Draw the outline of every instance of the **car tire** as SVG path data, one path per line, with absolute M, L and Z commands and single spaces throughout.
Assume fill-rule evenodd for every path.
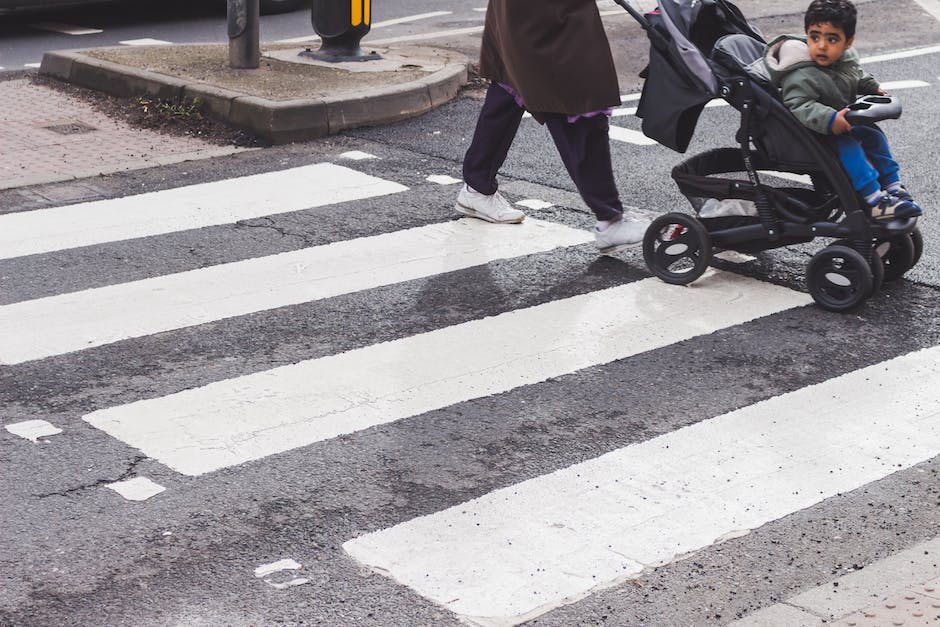
M 265 15 L 270 14 L 286 13 L 310 6 L 312 0 L 260 0 L 260 13 Z

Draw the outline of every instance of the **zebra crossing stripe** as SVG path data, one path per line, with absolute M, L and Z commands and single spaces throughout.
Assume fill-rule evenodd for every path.
M 438 274 L 485 263 L 584 243 L 593 240 L 590 232 L 532 218 L 517 226 L 492 225 L 479 220 L 463 219 L 205 268 L 185 272 L 0 306 L 0 364 L 15 364 L 152 334 Z
M 638 131 L 614 125 L 609 125 L 609 136 L 611 140 L 618 141 L 640 145 L 655 145 L 657 142 Z
M 716 271 L 685 288 L 650 279 L 518 310 L 401 339 L 223 381 L 169 395 L 96 411 L 83 417 L 87 422 L 183 474 L 195 476 L 371 427 L 610 362 L 811 302 L 807 295 L 733 274 Z
M 750 530 L 934 457 L 940 452 L 940 387 L 910 383 L 935 380 L 940 376 L 940 346 L 877 364 L 806 388 L 800 389 L 488 494 L 474 500 L 345 542 L 344 547 L 351 556 L 458 614 L 486 625 L 516 624 L 702 548 Z
M 0 216 L 0 259 L 10 258 L 229 223 L 237 221 L 406 191 L 404 186 L 330 163 L 320 163 L 290 169 L 130 196 Z

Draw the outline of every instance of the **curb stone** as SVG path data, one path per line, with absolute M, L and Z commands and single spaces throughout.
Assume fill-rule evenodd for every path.
M 67 82 L 122 98 L 149 97 L 171 100 L 185 98 L 200 98 L 209 114 L 235 127 L 252 133 L 276 144 L 313 139 L 358 127 L 390 123 L 425 113 L 453 99 L 469 77 L 469 61 L 463 59 L 446 63 L 441 69 L 417 80 L 332 96 L 279 101 L 223 88 L 202 81 L 188 80 L 95 58 L 87 54 L 91 50 L 46 51 L 38 72 Z

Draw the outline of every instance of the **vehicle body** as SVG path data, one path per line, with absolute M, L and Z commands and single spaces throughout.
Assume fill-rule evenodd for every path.
M 122 0 L 0 0 L 0 15 L 13 12 L 38 12 L 50 9 L 119 2 Z M 262 14 L 273 14 L 297 10 L 310 5 L 311 0 L 260 0 Z M 205 0 L 218 2 L 220 5 L 224 5 L 223 0 Z

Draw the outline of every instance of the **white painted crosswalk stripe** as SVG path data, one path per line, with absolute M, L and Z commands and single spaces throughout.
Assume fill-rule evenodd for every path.
M 0 364 L 13 364 L 222 319 L 339 295 L 483 264 L 495 260 L 532 254 L 594 240 L 588 231 L 532 219 L 511 228 L 465 219 L 368 237 L 127 283 L 0 306 Z
M 460 615 L 480 619 L 491 625 L 514 624 L 715 542 L 762 525 L 936 456 L 940 450 L 940 390 L 936 386 L 910 385 L 910 381 L 932 381 L 940 375 L 940 346 L 885 362 L 792 392 L 492 493 L 437 513 L 348 541 L 343 547 L 357 559 Z
M 614 125 L 609 125 L 609 136 L 611 140 L 618 141 L 640 145 L 645 145 L 649 146 L 657 144 L 656 140 L 651 139 L 641 132 Z
M 811 302 L 807 295 L 731 274 L 718 273 L 687 288 L 667 285 L 655 278 L 552 302 L 356 350 L 228 380 L 167 396 L 92 412 L 84 420 L 183 474 L 198 475 L 469 400 L 502 392 L 619 359 Z
M 125 197 L 0 216 L 0 260 L 22 256 L 236 222 L 242 220 L 396 193 L 408 189 L 401 185 L 330 163 L 321 163 L 291 169 Z

